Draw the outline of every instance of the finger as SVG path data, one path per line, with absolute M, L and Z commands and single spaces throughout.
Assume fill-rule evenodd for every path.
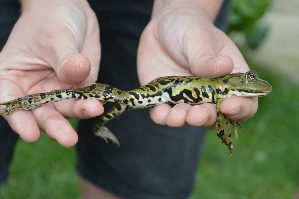
M 207 103 L 203 103 L 205 104 L 197 105 L 193 106 L 188 113 L 186 118 L 186 122 L 190 125 L 195 126 L 199 126 L 206 127 L 211 126 L 215 123 L 217 115 L 215 105 Z
M 86 32 L 86 16 L 80 12 L 83 12 L 75 6 L 73 10 L 66 6 L 64 12 L 56 12 L 56 18 L 48 17 L 48 13 L 40 15 L 42 17 L 34 26 L 41 26 L 38 33 L 35 37 L 41 38 L 35 42 L 34 35 L 31 39 L 32 47 L 37 57 L 44 61 L 49 66 L 53 68 L 57 74 L 58 77 L 63 83 L 71 85 L 78 84 L 84 81 L 89 75 L 91 68 L 90 60 L 80 52 L 84 43 L 84 40 Z M 35 15 L 26 18 L 27 15 L 23 14 L 19 21 L 23 23 L 31 20 Z M 74 18 L 74 12 L 78 12 L 76 18 Z M 56 10 L 57 9 L 52 7 L 51 9 Z M 60 21 L 54 20 L 56 19 L 60 19 Z M 60 5 L 56 4 L 54 7 Z
M 60 13 L 65 23 L 56 24 L 51 19 L 49 22 L 49 28 L 45 28 L 45 32 L 52 35 L 52 37 L 45 40 L 45 52 L 42 53 L 45 55 L 48 53 L 48 56 L 45 56 L 46 62 L 55 70 L 59 79 L 63 82 L 67 84 L 72 85 L 79 84 L 85 80 L 86 80 L 91 70 L 91 64 L 89 59 L 85 56 L 80 54 L 80 50 L 84 50 L 84 54 L 88 52 L 83 46 L 86 30 L 85 17 L 81 18 L 81 16 L 77 21 L 72 18 L 73 11 L 69 11 L 65 13 Z M 56 30 L 51 29 L 51 25 L 61 29 L 59 31 L 56 35 Z M 95 47 L 95 53 L 99 53 L 99 49 Z M 94 43 L 99 44 L 98 39 Z
M 36 122 L 35 123 L 35 119 L 30 112 L 26 111 L 18 111 L 11 114 L 6 114 L 2 115 L 7 121 L 14 132 L 15 132 L 20 135 L 20 137 L 24 140 L 28 142 L 32 142 L 36 141 L 39 137 L 40 135 L 40 131 Z M 0 92 L 0 96 L 1 102 L 5 102 L 10 100 L 15 99 L 24 95 L 24 91 L 17 85 L 13 82 L 9 80 L 5 80 L 4 77 L 1 77 L 0 86 L 2 92 Z M 5 107 L 1 106 L 1 109 Z
M 233 69 L 234 65 L 233 60 L 228 56 L 218 56 L 217 58 L 215 54 L 213 58 L 208 55 L 202 54 L 204 55 L 197 56 L 197 58 L 191 62 L 190 63 L 191 72 L 200 77 L 205 77 L 214 78 L 226 75 L 231 73 Z M 212 54 L 211 52 L 207 52 L 207 54 Z
M 245 121 L 252 117 L 256 113 L 258 106 L 258 98 L 256 97 L 245 98 L 243 97 L 233 97 L 235 96 L 225 99 L 222 103 L 220 109 L 220 111 L 229 117 L 230 119 L 240 121 L 240 122 Z
M 44 107 L 38 109 L 33 112 L 33 116 L 34 116 L 40 129 L 46 133 L 51 139 L 55 140 L 60 144 L 65 147 L 70 147 L 76 144 L 78 140 L 78 136 L 76 132 L 72 127 L 70 123 L 58 112 L 52 107 L 48 106 L 44 106 Z
M 157 124 L 164 125 L 166 125 L 166 122 L 167 116 L 171 108 L 169 105 L 165 104 L 162 104 L 151 108 L 150 111 L 150 116 L 153 121 Z
M 186 32 L 189 36 L 184 37 L 183 46 L 185 56 L 188 61 L 190 69 L 195 75 L 203 77 L 207 77 L 212 78 L 222 76 L 228 74 L 233 70 L 234 64 L 233 60 L 227 55 L 227 51 L 221 51 L 222 47 L 225 45 L 225 41 L 223 41 L 219 38 L 227 39 L 229 40 L 225 34 L 221 31 L 213 27 L 201 27 L 195 26 L 190 30 Z
M 9 115 L 3 115 L 3 116 L 7 121 L 12 129 L 15 133 L 19 134 L 22 139 L 27 142 L 33 142 L 38 140 L 40 136 L 40 131 L 35 119 L 31 113 L 27 111 L 19 111 Z
M 15 44 L 20 43 L 24 44 L 16 46 L 18 50 L 17 52 L 25 54 L 22 61 L 34 65 L 41 65 L 53 68 L 56 72 L 61 81 L 67 84 L 76 84 L 80 83 L 86 79 L 90 72 L 90 62 L 88 58 L 80 54 L 86 33 L 86 16 L 82 13 L 83 9 L 72 6 L 64 6 L 65 9 L 61 9 L 61 5 L 55 3 L 50 5 L 48 11 L 43 11 L 31 12 L 29 7 L 24 6 L 22 10 L 22 15 L 16 24 L 5 47 L 8 49 L 16 49 Z M 54 18 L 48 16 L 53 15 L 53 11 L 55 14 Z M 40 17 L 39 20 L 35 20 L 37 16 Z M 31 27 L 30 27 L 26 24 L 31 24 Z
M 59 79 L 59 80 L 67 84 L 72 85 L 79 84 L 86 80 L 89 75 L 91 70 L 91 66 L 90 62 L 88 58 L 82 55 L 73 53 L 72 53 L 64 55 L 58 62 L 60 63 L 56 69 L 57 75 Z
M 57 111 L 61 113 L 64 117 L 71 118 L 83 119 L 87 119 L 100 115 L 104 112 L 104 108 L 101 102 L 95 99 L 77 100 L 79 99 L 70 99 L 59 102 L 55 102 L 54 104 Z
M 195 35 L 190 35 L 193 37 L 184 37 L 188 39 L 184 40 L 185 55 L 188 61 L 191 70 L 195 75 L 199 76 L 203 76 L 212 78 L 221 76 L 226 75 L 232 72 L 234 73 L 239 72 L 245 72 L 249 70 L 249 68 L 244 58 L 238 48 L 228 36 L 223 32 L 215 27 L 211 27 L 207 26 L 208 30 L 204 28 L 194 26 L 193 30 L 188 34 L 193 34 L 198 33 Z M 202 31 L 198 31 L 202 28 Z M 214 34 L 208 34 L 212 32 Z
M 178 104 L 171 108 L 167 116 L 166 120 L 166 124 L 171 127 L 179 127 L 185 124 L 186 120 L 186 117 L 188 113 L 191 108 L 191 105 L 185 104 Z
M 90 73 L 91 68 L 91 64 L 89 60 L 86 56 L 80 54 L 79 51 L 80 46 L 76 42 L 78 38 L 76 39 L 77 35 L 73 35 L 72 31 L 66 27 L 62 27 L 63 34 L 59 34 L 59 36 L 54 36 L 49 39 L 45 41 L 45 46 L 39 46 L 39 48 L 45 48 L 42 53 L 46 62 L 54 69 L 58 76 L 59 80 L 66 84 L 72 85 L 79 84 L 87 78 Z M 55 32 L 51 32 L 48 34 L 56 35 Z
M 233 67 L 232 73 L 245 72 L 249 71 L 249 67 L 242 54 L 238 48 L 233 42 L 231 39 L 230 39 L 225 35 L 227 39 L 219 52 L 219 54 L 224 54 L 229 57 L 233 60 L 233 64 L 234 68 Z

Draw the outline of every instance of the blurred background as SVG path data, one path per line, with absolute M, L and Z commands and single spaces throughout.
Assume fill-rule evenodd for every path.
M 210 132 L 205 148 L 204 155 L 199 167 L 197 177 L 197 184 L 192 199 L 203 198 L 236 198 L 240 199 L 263 198 L 283 199 L 288 198 L 299 199 L 299 134 L 298 115 L 299 105 L 299 0 L 266 0 L 262 1 L 254 0 L 233 0 L 233 7 L 229 35 L 239 47 L 250 65 L 251 69 L 256 70 L 261 78 L 266 80 L 272 85 L 273 91 L 267 96 L 259 99 L 259 108 L 257 114 L 251 119 L 243 124 L 245 132 L 239 134 L 239 139 L 234 141 L 234 153 L 231 158 L 227 158 L 224 150 L 217 146 L 217 139 L 214 132 Z
M 228 157 L 229 153 L 225 146 L 219 146 L 219 139 L 214 131 L 209 131 L 196 178 L 196 186 L 191 199 L 205 198 L 218 199 L 235 198 L 239 199 L 256 198 L 270 198 L 274 199 L 287 198 L 295 199 L 299 197 L 299 134 L 299 115 L 299 102 L 298 98 L 299 94 L 299 0 L 233 0 L 229 34 L 239 47 L 250 65 L 251 69 L 256 70 L 261 78 L 266 80 L 273 86 L 273 91 L 265 97 L 259 99 L 259 110 L 253 118 L 243 123 L 245 130 L 244 134 L 240 130 L 238 141 L 233 135 L 234 147 L 234 153 L 232 157 Z M 16 149 L 14 159 L 10 169 L 11 174 L 8 182 L 0 187 L 0 198 L 37 198 L 80 198 L 80 192 L 78 178 L 74 168 L 76 159 L 74 147 L 65 149 L 42 134 L 42 138 L 37 142 L 29 144 L 20 139 Z M 70 121 L 76 126 L 76 120 Z

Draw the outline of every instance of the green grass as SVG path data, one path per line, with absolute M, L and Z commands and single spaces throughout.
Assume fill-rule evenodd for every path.
M 297 198 L 299 193 L 299 146 L 298 148 L 299 138 L 298 134 L 299 130 L 298 120 L 299 104 L 298 95 L 299 85 L 295 85 L 278 75 L 259 68 L 259 76 L 269 81 L 273 87 L 273 91 L 267 96 L 259 99 L 259 109 L 256 115 L 248 121 L 243 123 L 245 129 L 245 133 L 239 132 L 239 139 L 234 141 L 234 155 L 229 159 L 228 152 L 225 147 L 217 145 L 219 141 L 214 131 L 209 133 L 196 179 L 196 187 L 192 198 L 211 198 L 215 199 L 238 198 L 236 199 L 267 198 L 277 199 L 284 198 Z
M 68 148 L 61 147 L 58 143 L 50 139 L 42 132 L 40 139 L 36 142 L 32 143 L 27 143 L 20 139 L 18 143 L 10 170 L 9 181 L 0 187 L 0 198 L 7 198 L 11 199 L 28 198 L 32 199 L 49 198 L 66 199 L 79 198 L 80 193 L 78 177 L 75 170 L 75 162 L 76 160 L 74 147 Z M 75 120 L 71 120 L 73 124 Z
M 265 198 L 297 198 L 299 193 L 299 146 L 298 126 L 299 117 L 297 113 L 299 112 L 298 95 L 299 85 L 294 85 L 285 78 L 261 68 L 256 68 L 261 78 L 268 80 L 274 86 L 271 94 L 259 99 L 259 110 L 253 118 L 243 124 L 245 132 L 239 132 L 239 139 L 234 141 L 234 154 L 230 158 L 228 149 L 223 145 L 219 145 L 220 140 L 216 135 L 215 131 L 211 131 L 208 135 L 196 178 L 196 186 L 192 198 L 218 199 L 234 198 L 238 199 Z M 11 174 L 8 182 L 0 187 L 0 198 L 63 198 L 79 198 L 80 192 L 78 178 L 74 168 L 75 162 L 75 148 L 64 148 L 44 135 L 39 141 L 30 144 L 20 140 L 16 149 L 15 156 L 10 170 Z

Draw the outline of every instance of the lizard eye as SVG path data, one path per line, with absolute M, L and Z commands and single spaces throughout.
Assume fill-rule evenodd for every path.
M 251 74 L 250 74 L 246 77 L 250 79 L 255 79 L 255 75 Z
M 245 78 L 250 81 L 253 80 L 257 79 L 257 76 L 253 73 L 252 72 L 248 72 L 247 74 L 246 72 Z

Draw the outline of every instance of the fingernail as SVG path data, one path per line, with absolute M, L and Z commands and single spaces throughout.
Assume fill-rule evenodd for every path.
M 235 110 L 228 113 L 228 115 L 233 116 L 234 116 L 238 115 L 241 111 L 241 109 L 239 108 Z
M 222 55 L 220 56 L 219 56 L 215 58 L 213 58 L 207 62 L 213 62 L 217 60 L 218 58 L 225 57 L 227 55 Z
M 199 126 L 202 126 L 207 123 L 208 119 L 205 120 L 201 123 L 195 126 L 201 127 Z
M 211 59 L 207 62 L 212 62 L 216 60 L 218 57 Z
M 183 124 L 178 127 L 180 127 L 188 125 L 187 121 L 186 123 L 185 121 Z
M 89 118 L 91 118 L 96 117 L 85 110 L 83 112 L 84 117 Z

